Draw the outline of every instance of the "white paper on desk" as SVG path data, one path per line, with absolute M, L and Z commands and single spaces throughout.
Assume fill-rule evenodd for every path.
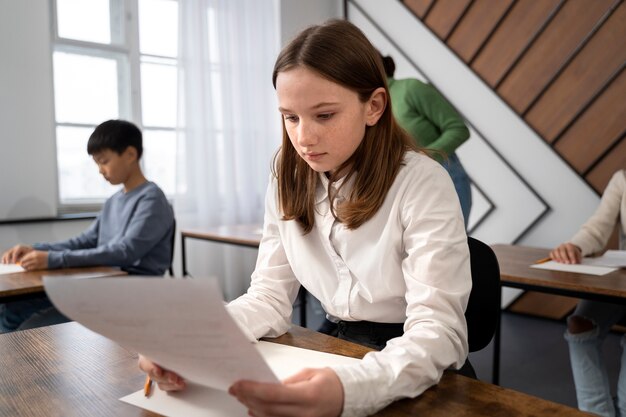
M 15 264 L 1 264 L 0 262 L 0 275 L 5 274 L 10 274 L 20 272 L 24 272 L 25 270 L 24 268 L 19 265 Z
M 43 278 L 46 292 L 54 304 L 62 313 L 92 330 L 115 341 L 126 348 L 139 352 L 165 368 L 175 371 L 189 382 L 224 390 L 241 378 L 274 383 L 278 380 L 252 343 L 248 340 L 225 309 L 217 283 L 214 279 L 168 279 L 160 277 L 138 277 L 78 279 L 56 276 Z
M 607 250 L 602 256 L 586 258 L 583 258 L 583 264 L 588 265 L 592 265 L 609 267 L 622 268 L 626 268 L 626 250 Z
M 579 264 L 565 264 L 554 261 L 550 261 L 538 264 L 529 265 L 532 268 L 549 270 L 570 272 L 593 275 L 597 275 L 598 276 L 607 274 L 616 270 L 618 268 L 613 268 L 600 266 L 588 265 L 585 264 L 583 258 L 583 263 Z
M 142 389 L 119 400 L 168 417 L 247 417 L 247 409 L 234 398 L 226 392 L 196 385 L 189 386 L 182 392 L 166 394 L 155 386 L 150 397 L 146 398 Z M 347 357 L 261 341 L 255 346 L 277 376 L 282 379 L 292 375 L 305 367 L 311 368 L 345 364 L 355 364 L 360 360 Z

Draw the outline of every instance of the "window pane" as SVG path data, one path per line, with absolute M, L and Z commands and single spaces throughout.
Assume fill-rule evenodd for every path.
M 140 53 L 146 54 L 170 57 L 176 57 L 178 48 L 178 2 L 174 0 L 139 0 L 139 21 Z
M 146 129 L 143 133 L 143 139 L 144 150 L 142 158 L 145 176 L 151 181 L 155 182 L 168 195 L 174 195 L 176 190 L 176 131 L 152 130 Z
M 144 126 L 161 127 L 176 127 L 177 106 L 177 68 L 172 65 L 168 65 L 148 63 L 141 63 L 141 70 L 142 96 L 142 120 Z
M 87 141 L 94 128 L 71 127 L 57 126 L 57 151 L 59 190 L 61 203 L 70 200 L 84 200 L 105 199 L 119 188 L 110 185 L 99 173 L 97 166 L 87 152 Z
M 72 54 L 61 52 L 55 52 L 53 60 L 54 64 L 55 108 L 57 122 L 97 124 L 105 120 L 119 118 L 118 91 L 118 76 L 117 61 L 114 59 Z
M 110 44 L 113 38 L 117 40 L 122 38 L 120 33 L 112 33 L 111 28 L 113 27 L 116 32 L 121 31 L 122 23 L 120 20 L 123 15 L 120 2 L 116 0 L 109 2 L 109 0 L 56 0 L 58 34 L 59 37 L 99 43 Z M 114 18 L 112 23 L 111 19 L 111 14 Z

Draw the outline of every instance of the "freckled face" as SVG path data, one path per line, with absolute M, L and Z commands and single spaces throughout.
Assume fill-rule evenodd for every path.
M 327 172 L 334 173 L 337 168 L 351 157 L 363 139 L 368 119 L 368 104 L 360 101 L 357 93 L 327 79 L 304 67 L 299 67 L 279 73 L 276 79 L 276 89 L 279 105 L 279 110 L 283 116 L 285 127 L 293 147 L 312 169 L 318 172 Z

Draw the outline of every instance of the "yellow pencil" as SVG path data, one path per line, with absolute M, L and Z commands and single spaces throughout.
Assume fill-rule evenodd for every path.
M 533 263 L 535 264 L 541 264 L 549 261 L 553 259 L 550 257 L 545 257 L 547 258 L 543 258 L 538 260 Z
M 149 397 L 151 392 L 152 381 L 149 375 L 146 375 L 146 378 L 144 388 L 144 393 L 145 397 Z

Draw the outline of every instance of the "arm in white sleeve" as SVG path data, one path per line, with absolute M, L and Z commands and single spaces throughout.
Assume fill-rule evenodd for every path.
M 596 211 L 573 237 L 570 242 L 581 248 L 583 256 L 588 255 L 602 251 L 607 243 L 619 218 L 621 205 L 626 206 L 626 177 L 623 171 L 618 171 L 613 175 L 602 196 L 600 204 Z
M 415 397 L 439 381 L 445 369 L 462 366 L 468 355 L 467 330 L 464 314 L 471 289 L 471 277 L 468 246 L 459 204 L 451 180 L 444 170 L 433 162 L 433 167 L 421 175 L 415 175 L 401 200 L 401 213 L 404 230 L 403 240 L 405 253 L 402 262 L 407 304 L 404 336 L 390 340 L 383 351 L 366 354 L 361 364 L 334 368 L 343 383 L 345 395 L 343 416 L 358 416 L 371 414 L 399 398 Z
M 250 340 L 255 340 L 261 337 L 276 337 L 285 333 L 291 325 L 292 306 L 300 286 L 290 266 L 282 244 L 278 224 L 282 220 L 277 207 L 275 180 L 272 179 L 266 193 L 263 235 L 260 245 L 256 266 L 251 278 L 251 283 L 247 293 L 236 299 L 227 305 L 227 309 L 232 316 Z

